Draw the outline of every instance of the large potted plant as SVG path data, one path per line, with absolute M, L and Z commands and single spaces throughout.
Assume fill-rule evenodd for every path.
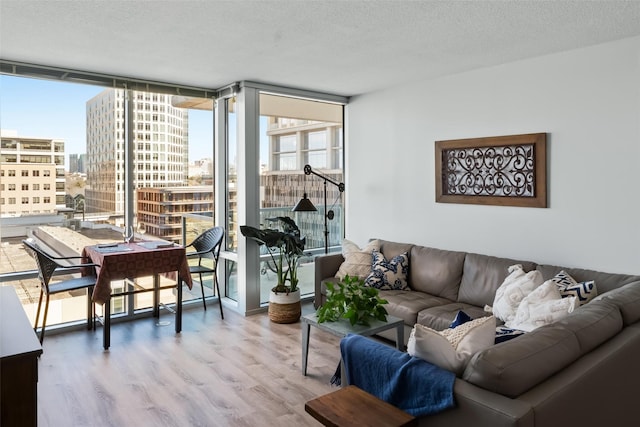
M 305 238 L 301 238 L 299 229 L 294 220 L 288 217 L 266 218 L 270 222 L 275 223 L 278 228 L 258 228 L 245 225 L 240 227 L 241 234 L 246 237 L 265 247 L 271 258 L 271 262 L 277 277 L 277 285 L 271 289 L 269 301 L 269 318 L 276 323 L 292 323 L 299 320 L 301 313 L 300 294 L 297 271 L 300 259 L 304 255 Z

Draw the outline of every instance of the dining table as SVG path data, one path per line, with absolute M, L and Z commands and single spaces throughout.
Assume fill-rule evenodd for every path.
M 191 290 L 192 282 L 184 246 L 165 241 L 140 241 L 136 242 L 112 243 L 91 245 L 83 248 L 82 255 L 84 259 L 96 265 L 95 269 L 85 269 L 81 274 L 96 274 L 96 283 L 91 298 L 94 303 L 103 304 L 103 346 L 106 351 L 110 346 L 111 299 L 120 296 L 129 296 L 144 292 L 153 292 L 153 317 L 159 317 L 160 297 L 160 291 L 164 289 L 176 289 L 175 326 L 176 333 L 180 333 L 182 324 L 182 283 L 186 284 Z M 133 279 L 146 276 L 153 276 L 153 288 L 148 288 L 134 285 Z M 127 280 L 132 285 L 121 291 L 114 291 L 111 285 L 114 280 Z M 160 286 L 160 274 L 174 282 L 170 285 Z

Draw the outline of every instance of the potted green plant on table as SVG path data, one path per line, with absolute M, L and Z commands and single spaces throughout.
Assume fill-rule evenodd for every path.
M 336 283 L 327 283 L 327 297 L 326 301 L 317 311 L 318 323 L 329 321 L 337 321 L 343 318 L 349 320 L 352 325 L 360 324 L 369 326 L 371 320 L 375 320 L 386 321 L 388 313 L 383 305 L 388 303 L 388 301 L 380 298 L 378 289 L 365 285 L 363 280 L 357 277 L 352 277 L 347 275 L 343 280 Z
M 301 314 L 300 293 L 297 274 L 300 258 L 304 255 L 305 239 L 300 237 L 300 231 L 294 220 L 288 217 L 278 217 L 274 218 L 267 218 L 267 221 L 276 223 L 279 228 L 258 228 L 245 225 L 240 227 L 240 231 L 245 237 L 254 241 L 260 245 L 264 245 L 271 259 L 277 278 L 277 285 L 271 289 L 269 301 L 269 318 L 276 323 L 292 323 L 298 321 Z

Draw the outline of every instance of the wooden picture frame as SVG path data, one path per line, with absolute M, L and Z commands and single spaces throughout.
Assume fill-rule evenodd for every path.
M 529 134 L 437 141 L 435 143 L 436 199 L 437 203 L 452 203 L 547 208 L 546 157 L 546 132 Z

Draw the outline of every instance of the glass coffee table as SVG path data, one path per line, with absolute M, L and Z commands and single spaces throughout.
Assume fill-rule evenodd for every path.
M 388 315 L 386 322 L 377 320 L 371 321 L 369 326 L 363 325 L 351 325 L 349 321 L 344 319 L 334 322 L 328 322 L 318 323 L 316 312 L 301 317 L 302 325 L 302 374 L 306 377 L 309 345 L 309 338 L 311 326 L 314 326 L 331 334 L 342 338 L 349 334 L 355 334 L 365 336 L 370 336 L 386 330 L 396 328 L 396 348 L 400 350 L 404 350 L 404 323 L 402 319 Z M 346 385 L 343 371 L 342 386 Z

